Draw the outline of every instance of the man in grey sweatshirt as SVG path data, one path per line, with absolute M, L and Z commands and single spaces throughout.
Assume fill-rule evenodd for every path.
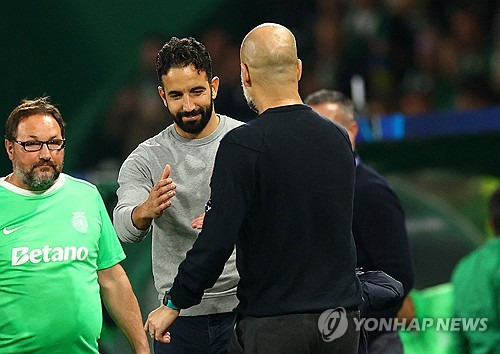
M 213 104 L 219 85 L 219 77 L 213 77 L 210 56 L 203 45 L 192 38 L 179 39 L 173 36 L 158 53 L 156 67 L 160 84 L 158 91 L 174 123 L 158 134 L 142 143 L 130 154 L 121 167 L 118 179 L 118 203 L 114 210 L 114 225 L 120 239 L 125 242 L 136 243 L 142 241 L 152 231 L 152 258 L 154 281 L 161 300 L 171 286 L 178 267 L 198 236 L 198 222 L 210 195 L 209 183 L 219 142 L 226 133 L 242 123 L 223 115 L 216 115 Z M 166 344 L 155 341 L 154 348 L 156 353 L 225 353 L 234 316 L 233 309 L 237 306 L 236 290 L 238 279 L 234 250 L 215 286 L 206 291 L 200 304 L 182 312 L 178 321 L 169 330 L 170 343 Z M 174 306 L 170 303 L 164 302 L 168 306 Z

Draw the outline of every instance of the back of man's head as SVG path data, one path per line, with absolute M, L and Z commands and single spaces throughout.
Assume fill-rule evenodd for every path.
M 271 23 L 265 23 L 256 27 L 247 34 L 243 40 L 240 50 L 241 62 L 248 67 L 253 79 L 261 86 L 290 84 L 298 81 L 297 74 L 297 61 L 298 63 L 297 48 L 295 38 L 291 31 L 282 25 Z
M 304 103 L 314 108 L 320 105 L 325 104 L 333 104 L 338 105 L 342 112 L 342 116 L 334 120 L 339 124 L 346 127 L 354 120 L 355 115 L 355 111 L 353 102 L 346 96 L 342 92 L 331 90 L 322 89 L 312 93 L 305 98 Z M 332 119 L 332 117 L 328 117 L 326 118 Z
M 490 224 L 494 233 L 495 236 L 500 237 L 500 188 L 497 188 L 490 198 L 489 202 Z
M 191 37 L 187 38 L 182 38 L 172 37 L 162 48 L 157 55 L 156 64 L 156 70 L 159 83 L 162 87 L 162 76 L 166 74 L 171 68 L 181 68 L 192 65 L 200 72 L 206 72 L 208 82 L 212 79 L 212 63 L 210 55 L 203 44 Z

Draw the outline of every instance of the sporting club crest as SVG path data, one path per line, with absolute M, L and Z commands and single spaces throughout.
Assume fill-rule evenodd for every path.
M 75 211 L 77 212 L 73 212 L 72 222 L 72 226 L 73 226 L 75 230 L 81 233 L 87 233 L 88 229 L 88 222 L 84 212 L 82 211 Z

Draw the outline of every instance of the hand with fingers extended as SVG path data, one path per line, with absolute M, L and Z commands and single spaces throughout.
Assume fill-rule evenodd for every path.
M 132 213 L 132 220 L 135 226 L 139 229 L 145 230 L 149 228 L 153 220 L 161 216 L 166 209 L 172 205 L 172 201 L 171 198 L 175 196 L 175 190 L 176 186 L 172 179 L 169 177 L 171 169 L 169 164 L 167 164 L 163 172 L 160 180 L 155 184 L 146 200 L 135 208 Z
M 200 215 L 192 221 L 192 225 L 191 223 L 192 228 L 195 228 L 200 230 L 202 229 L 205 215 L 205 213 L 203 213 Z
M 153 339 L 159 342 L 166 343 L 170 343 L 171 339 L 170 333 L 167 330 L 177 318 L 179 315 L 179 311 L 168 307 L 163 305 L 150 313 L 144 325 L 144 329 L 149 335 Z

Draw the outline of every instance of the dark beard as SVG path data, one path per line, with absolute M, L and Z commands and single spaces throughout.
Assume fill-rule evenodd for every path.
M 20 169 L 17 169 L 18 174 L 26 185 L 29 186 L 30 190 L 37 191 L 46 190 L 52 186 L 59 176 L 62 169 L 62 165 L 60 169 L 53 162 L 44 162 L 32 165 L 29 171 L 24 171 Z M 39 175 L 35 174 L 35 168 L 39 166 L 48 166 L 53 169 L 52 173 L 48 176 L 44 173 L 43 177 Z
M 213 100 L 211 96 L 210 101 L 210 105 L 206 109 L 202 108 L 188 112 L 181 111 L 176 114 L 172 114 L 167 107 L 168 114 L 181 130 L 189 134 L 199 134 L 206 126 L 210 120 L 212 114 L 213 108 Z M 184 122 L 182 118 L 189 116 L 195 116 L 199 114 L 201 114 L 201 119 L 197 121 L 192 121 Z

